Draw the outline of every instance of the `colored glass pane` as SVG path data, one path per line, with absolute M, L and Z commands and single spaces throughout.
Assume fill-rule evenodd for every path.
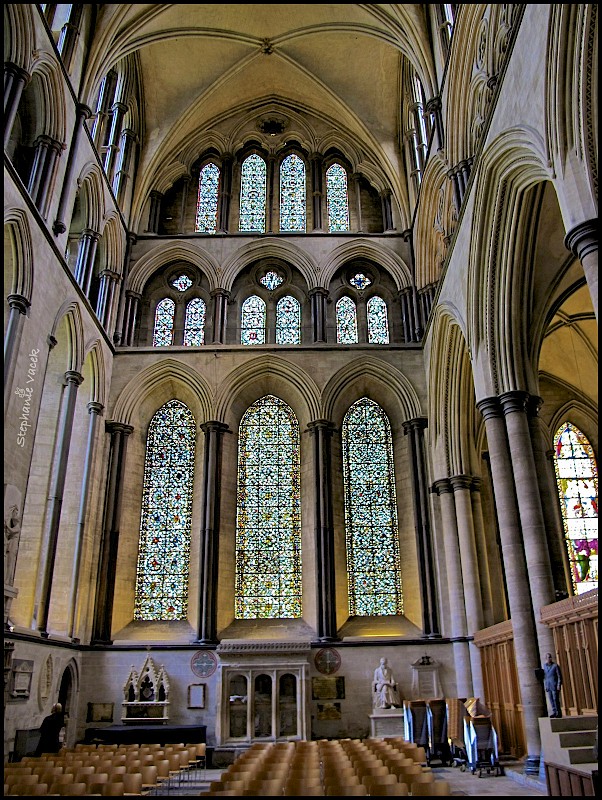
M 299 156 L 291 154 L 282 161 L 280 169 L 280 231 L 295 231 L 306 232 L 306 181 L 305 164 Z
M 176 278 L 171 281 L 171 286 L 182 293 L 192 286 L 192 281 L 187 275 L 183 274 Z
M 239 227 L 240 231 L 250 231 L 265 232 L 266 198 L 266 163 L 260 156 L 253 154 L 243 161 L 241 172 L 240 217 Z
M 387 307 L 385 302 L 380 296 L 375 296 L 370 298 L 367 305 L 368 342 L 376 344 L 389 344 L 389 336 L 387 312 Z
M 173 339 L 173 325 L 174 321 L 175 305 L 174 301 L 169 298 L 165 298 L 158 303 L 156 308 L 153 338 L 153 346 L 171 346 Z
M 270 291 L 279 286 L 283 282 L 283 278 L 279 274 L 274 271 L 268 271 L 264 276 L 260 278 L 259 282 L 264 286 Z
M 300 438 L 298 422 L 289 406 L 275 396 L 267 395 L 250 406 L 244 414 L 239 427 L 237 505 L 235 618 L 285 618 L 301 617 L 302 611 L 300 486 Z
M 556 477 L 562 513 L 565 537 L 574 591 L 578 594 L 598 587 L 598 484 L 597 465 L 591 444 L 581 431 L 570 423 L 566 421 L 556 433 L 554 438 L 555 466 Z
M 337 343 L 346 344 L 353 344 L 358 342 L 357 319 L 355 302 L 345 295 L 337 301 L 336 309 Z
M 347 179 L 346 170 L 340 165 L 335 163 L 326 172 L 327 201 L 328 219 L 328 232 L 349 231 L 349 215 L 348 200 Z
M 265 341 L 266 303 L 259 297 L 254 295 L 248 298 L 243 302 L 241 312 L 241 344 L 246 345 L 263 344 Z
M 206 308 L 204 301 L 200 298 L 194 298 L 186 305 L 185 324 L 183 344 L 186 346 L 201 346 L 204 342 L 204 331 Z
M 342 429 L 346 546 L 349 596 L 349 613 L 353 616 L 383 616 L 403 613 L 403 604 L 392 439 L 389 420 L 380 406 L 367 398 L 362 398 L 352 405 L 345 416 Z
M 301 340 L 301 311 L 300 304 L 293 296 L 284 296 L 278 302 L 276 308 L 276 344 L 299 344 Z
M 372 283 L 371 279 L 363 273 L 357 273 L 350 279 L 350 283 L 354 286 L 359 290 L 363 290 Z
M 134 616 L 138 620 L 170 620 L 183 619 L 187 617 L 189 560 L 195 453 L 195 420 L 187 406 L 173 399 L 159 409 L 153 417 L 148 429 L 144 473 Z
M 209 163 L 200 171 L 195 230 L 198 232 L 211 233 L 215 233 L 217 229 L 217 218 L 219 189 L 220 171 L 217 165 L 213 163 Z

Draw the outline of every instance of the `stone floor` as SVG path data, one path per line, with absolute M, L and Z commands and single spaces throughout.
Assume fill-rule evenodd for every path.
M 437 777 L 449 781 L 452 796 L 478 796 L 482 797 L 497 796 L 547 796 L 546 784 L 538 778 L 524 775 L 522 763 L 514 761 L 503 761 L 503 776 L 487 775 L 479 777 L 468 769 L 464 773 L 457 767 L 440 767 L 433 764 L 433 771 Z M 195 770 L 183 776 L 182 781 L 172 780 L 168 786 L 162 785 L 161 796 L 198 796 L 200 792 L 208 789 L 211 781 L 220 779 L 223 769 Z

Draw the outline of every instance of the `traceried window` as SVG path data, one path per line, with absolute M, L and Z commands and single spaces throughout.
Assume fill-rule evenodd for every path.
M 379 616 L 403 614 L 403 603 L 392 438 L 389 420 L 381 407 L 365 396 L 352 405 L 345 416 L 342 429 L 346 546 L 349 596 L 349 613 L 353 616 Z
M 282 160 L 280 171 L 280 231 L 295 231 L 306 232 L 306 179 L 305 164 L 299 156 L 292 154 Z
M 339 163 L 334 163 L 328 169 L 326 173 L 327 204 L 328 218 L 328 232 L 349 231 L 349 215 L 348 198 L 347 177 L 346 170 Z
M 258 154 L 252 154 L 243 161 L 241 171 L 240 213 L 239 230 L 246 231 L 265 232 L 266 200 L 266 163 Z
M 279 299 L 276 306 L 276 344 L 299 344 L 301 341 L 301 309 L 299 301 L 295 298 L 291 296 L 286 296 Z
M 565 540 L 568 551 L 574 593 L 579 594 L 598 587 L 598 482 L 597 465 L 591 445 L 583 433 L 569 422 L 565 422 L 554 435 L 555 469 L 564 527 Z
M 302 609 L 299 426 L 292 409 L 280 399 L 272 395 L 266 395 L 248 408 L 241 420 L 239 432 L 236 544 L 235 617 L 241 619 L 302 617 Z
M 157 411 L 150 422 L 147 437 L 144 473 L 134 616 L 135 620 L 172 620 L 183 619 L 187 617 L 189 560 L 195 453 L 195 420 L 187 405 L 172 399 Z
M 342 296 L 336 304 L 336 319 L 337 343 L 344 344 L 353 344 L 358 343 L 358 335 L 356 305 L 352 299 L 347 296 Z
M 269 271 L 259 279 L 259 282 L 269 290 L 271 291 L 276 288 L 283 283 L 283 277 L 273 270 L 269 270 Z
M 374 344 L 389 344 L 389 335 L 387 311 L 387 307 L 385 302 L 380 296 L 373 296 L 367 301 L 367 307 L 368 342 Z
M 173 300 L 169 298 L 165 298 L 158 303 L 156 308 L 153 338 L 153 346 L 158 347 L 172 345 L 173 339 L 175 304 Z
M 253 295 L 245 300 L 242 305 L 241 314 L 241 344 L 246 345 L 265 344 L 266 304 L 260 297 Z
M 186 309 L 183 345 L 188 346 L 201 346 L 204 342 L 204 330 L 206 311 L 205 302 L 200 298 L 194 298 L 188 302 Z
M 200 171 L 195 229 L 197 232 L 214 233 L 217 231 L 218 197 L 219 193 L 220 169 L 215 163 L 209 163 Z

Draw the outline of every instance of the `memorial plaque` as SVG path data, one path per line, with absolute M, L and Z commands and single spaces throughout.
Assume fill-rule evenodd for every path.
M 341 708 L 340 703 L 325 703 L 323 704 L 318 704 L 317 719 L 321 721 L 332 720 L 341 720 Z
M 312 677 L 312 700 L 329 699 L 345 699 L 345 680 L 343 676 L 335 677 Z

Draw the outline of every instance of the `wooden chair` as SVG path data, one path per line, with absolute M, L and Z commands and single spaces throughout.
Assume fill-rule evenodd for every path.
M 129 795 L 142 795 L 142 774 L 138 772 L 136 773 L 127 773 L 123 775 L 124 794 Z
M 392 784 L 378 785 L 374 785 L 370 787 L 370 796 L 409 796 L 409 790 L 407 784 L 397 782 Z
M 449 782 L 443 779 L 436 779 L 431 782 L 413 782 L 411 789 L 413 796 L 447 796 L 451 795 L 451 790 Z
M 262 780 L 250 780 L 248 786 L 242 790 L 242 796 L 278 796 L 282 795 L 283 781 L 279 779 L 271 780 Z
M 121 781 L 110 781 L 103 785 L 102 792 L 102 796 L 122 796 L 125 794 L 124 783 Z
M 4 782 L 10 787 L 19 786 L 30 787 L 40 782 L 39 775 L 33 773 L 25 774 L 19 774 L 13 773 L 5 776 Z
M 80 797 L 84 795 L 88 794 L 87 787 L 85 783 L 78 782 L 78 783 L 73 782 L 68 784 L 61 784 L 58 794 L 62 796 L 76 796 Z
M 142 780 L 142 793 L 145 794 L 151 793 L 158 785 L 158 774 L 156 765 L 143 765 L 140 769 L 140 773 Z
M 338 797 L 351 796 L 367 796 L 368 794 L 366 787 L 361 784 L 357 785 L 349 784 L 339 784 L 325 788 L 325 796 L 334 796 Z
M 372 787 L 380 785 L 389 785 L 398 783 L 397 775 L 390 773 L 375 775 L 369 774 L 361 777 L 361 783 L 369 789 L 370 795 L 372 792 Z

